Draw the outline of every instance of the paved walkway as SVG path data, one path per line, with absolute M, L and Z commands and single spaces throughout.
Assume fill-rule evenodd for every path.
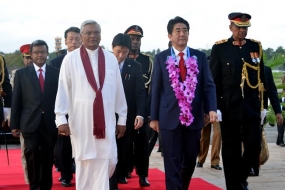
M 280 147 L 275 144 L 277 133 L 276 127 L 270 127 L 265 127 L 266 135 L 268 140 L 268 144 L 270 155 L 270 159 L 264 164 L 266 165 L 261 166 L 260 173 L 259 177 L 249 177 L 248 181 L 250 190 L 285 190 L 285 147 Z M 210 168 L 210 150 L 203 168 L 196 168 L 193 177 L 198 177 L 211 183 L 223 189 L 226 189 L 223 170 L 221 171 L 216 170 Z M 151 155 L 150 162 L 150 168 L 157 168 L 164 171 L 163 160 L 160 153 L 157 152 L 157 145 L 153 151 Z M 151 179 L 148 180 L 151 182 Z

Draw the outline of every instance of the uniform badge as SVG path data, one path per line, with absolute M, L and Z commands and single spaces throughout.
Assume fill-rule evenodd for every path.
M 246 16 L 244 14 L 241 18 L 241 22 L 246 22 Z
M 250 52 L 250 57 L 251 55 L 252 62 L 256 64 L 260 62 L 259 55 L 258 57 L 258 52 Z

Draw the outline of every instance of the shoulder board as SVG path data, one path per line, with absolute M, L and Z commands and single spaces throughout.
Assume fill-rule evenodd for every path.
M 222 39 L 224 40 L 217 41 L 215 42 L 216 46 L 217 44 L 221 44 L 227 42 L 229 40 L 227 39 Z
M 248 39 L 259 44 L 261 44 L 261 42 L 257 40 L 252 39 Z

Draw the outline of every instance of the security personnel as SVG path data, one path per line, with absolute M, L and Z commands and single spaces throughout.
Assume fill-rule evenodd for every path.
M 140 186 L 148 186 L 150 185 L 147 178 L 148 177 L 149 155 L 149 149 L 147 133 L 148 125 L 148 117 L 149 115 L 147 110 L 149 106 L 147 104 L 146 109 L 146 113 L 144 117 L 144 125 L 138 130 L 133 130 L 131 135 L 130 144 L 127 149 L 127 155 L 129 155 L 128 173 L 129 173 L 127 177 L 130 178 L 134 166 L 135 166 L 137 175 L 139 175 L 139 180 Z M 150 88 L 151 76 L 153 68 L 153 63 L 151 57 L 140 52 L 141 40 L 143 36 L 143 31 L 141 27 L 137 25 L 133 25 L 128 28 L 124 33 L 130 36 L 132 42 L 131 49 L 128 57 L 142 64 L 141 65 L 143 76 L 147 98 L 148 99 L 149 90 Z M 141 152 L 143 156 L 136 156 L 135 152 Z M 137 146 L 133 146 L 134 139 L 137 141 Z
M 217 98 L 217 105 L 222 115 L 221 127 L 222 141 L 222 153 L 225 177 L 227 189 L 231 190 L 242 189 L 247 189 L 247 179 L 250 168 L 255 160 L 259 157 L 261 146 L 261 135 L 260 131 L 261 113 L 264 104 L 263 95 L 266 87 L 264 73 L 264 63 L 262 57 L 262 51 L 261 42 L 254 40 L 245 38 L 247 34 L 248 28 L 251 24 L 250 22 L 251 16 L 245 13 L 235 12 L 228 15 L 230 22 L 229 28 L 232 33 L 232 37 L 217 42 L 213 45 L 209 63 L 216 86 Z M 241 142 L 244 141 L 244 153 L 241 155 Z

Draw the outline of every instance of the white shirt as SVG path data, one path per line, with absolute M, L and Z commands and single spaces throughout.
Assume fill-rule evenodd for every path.
M 40 72 L 39 69 L 42 69 L 42 73 L 44 80 L 45 78 L 46 66 L 46 62 L 42 67 L 38 67 L 35 63 L 33 63 L 35 70 L 37 74 L 38 79 L 39 77 Z
M 173 49 L 178 63 L 179 63 L 180 59 L 179 53 L 181 52 L 177 50 L 172 46 Z M 183 57 L 185 61 L 187 58 L 187 47 L 188 49 L 187 45 L 186 47 L 182 52 L 184 53 Z

